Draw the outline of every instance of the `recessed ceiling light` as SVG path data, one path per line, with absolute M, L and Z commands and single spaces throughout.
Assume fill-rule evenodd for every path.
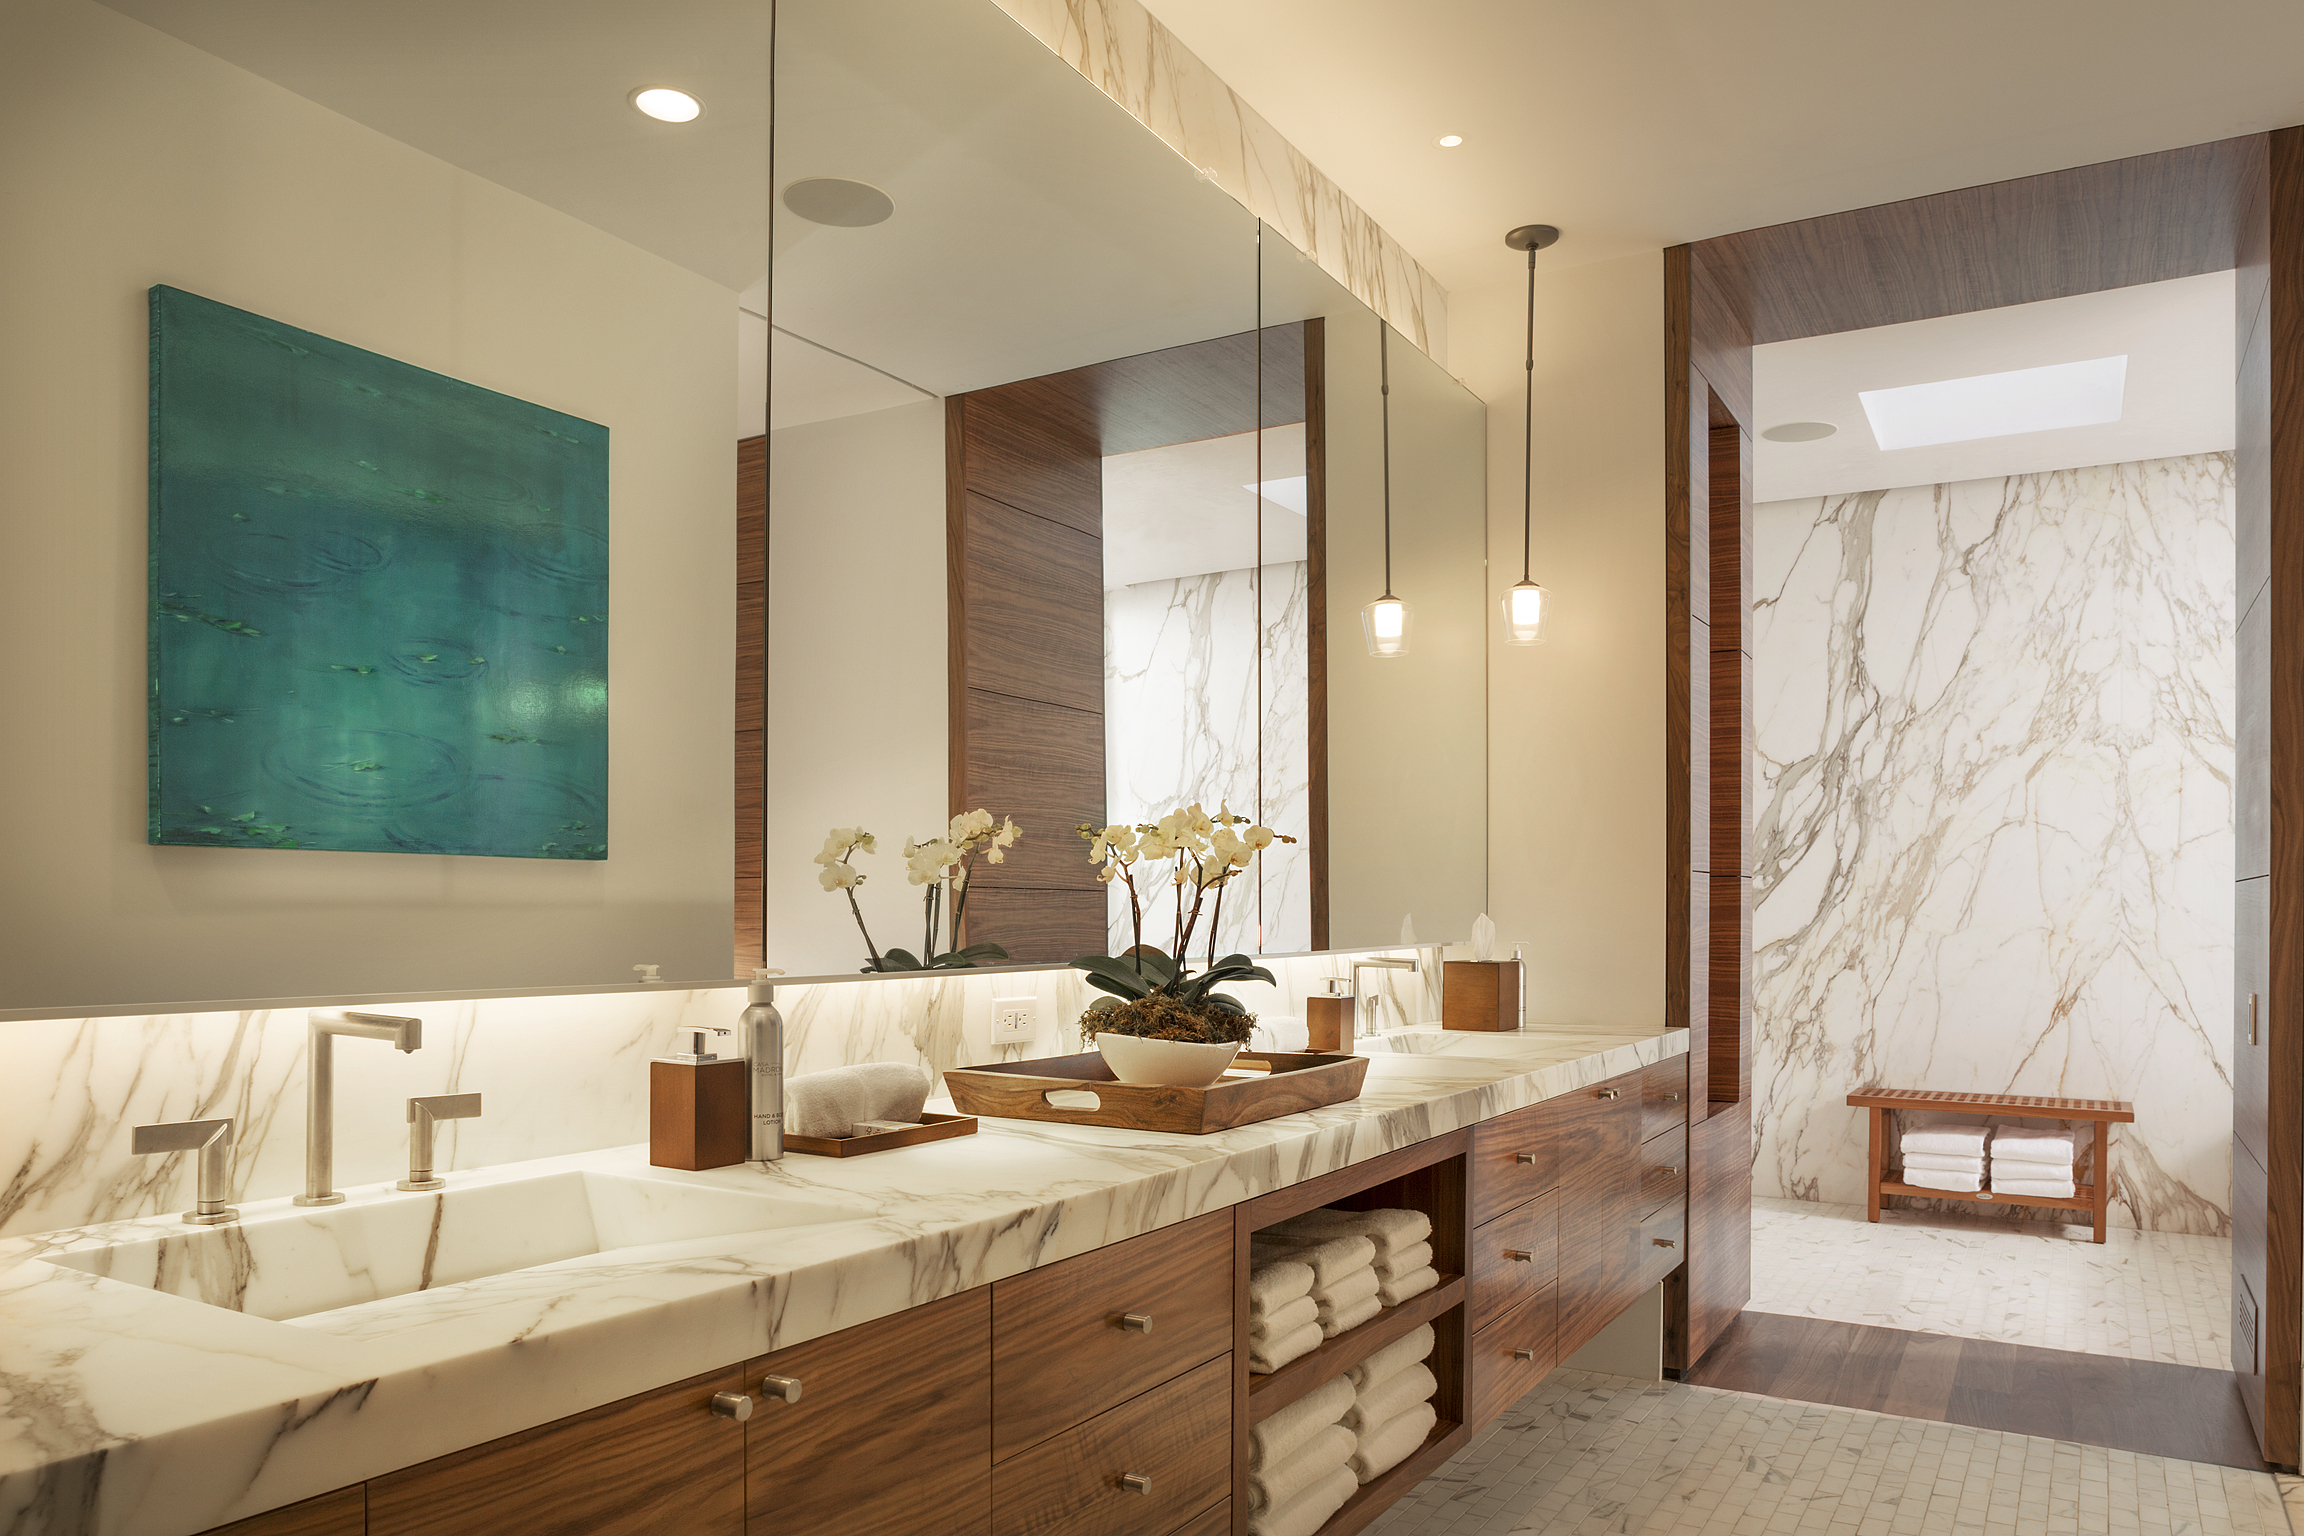
M 649 117 L 669 123 L 687 123 L 699 117 L 703 109 L 700 100 L 685 92 L 667 87 L 647 87 L 635 90 L 630 97 L 632 105 Z
M 802 179 L 789 184 L 783 194 L 783 203 L 794 215 L 811 222 L 834 227 L 866 227 L 886 221 L 895 211 L 890 195 L 870 184 L 843 178 L 820 177 Z
M 1437 137 L 1434 142 L 1438 147 L 1447 148 L 1453 148 L 1461 146 L 1464 142 L 1463 136 L 1456 134 L 1446 134 Z
M 1838 429 L 1834 424 L 1820 421 L 1805 421 L 1784 423 L 1764 430 L 1760 435 L 1768 441 L 1790 443 L 1816 441 L 1835 435 Z
M 2126 355 L 1858 393 L 1881 450 L 1937 445 L 2120 421 L 2122 415 Z

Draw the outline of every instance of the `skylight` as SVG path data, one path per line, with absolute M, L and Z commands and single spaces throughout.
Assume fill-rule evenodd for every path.
M 1930 446 L 2119 421 L 2122 417 L 2126 359 L 2125 355 L 1969 377 L 1858 393 L 1881 450 Z

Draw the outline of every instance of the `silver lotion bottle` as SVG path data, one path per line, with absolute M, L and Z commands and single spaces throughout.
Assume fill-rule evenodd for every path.
M 784 1028 L 782 1017 L 773 1002 L 774 985 L 770 978 L 782 974 L 779 970 L 758 969 L 749 988 L 749 1004 L 739 1020 L 739 1038 L 750 1063 L 750 1161 L 776 1161 L 784 1156 L 783 1132 L 784 1116 L 783 1073 Z

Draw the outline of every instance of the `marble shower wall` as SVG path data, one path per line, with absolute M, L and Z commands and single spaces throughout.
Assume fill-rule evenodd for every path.
M 0 1022 L 0 1237 L 188 1207 L 192 1196 L 192 1158 L 135 1156 L 129 1135 L 136 1124 L 230 1115 L 239 1121 L 231 1188 L 241 1201 L 284 1196 L 301 1190 L 305 1141 L 306 1011 L 291 1009 Z M 439 1128 L 439 1166 L 458 1169 L 642 1142 L 647 1138 L 647 1060 L 684 1045 L 683 1030 L 733 1026 L 746 1003 L 742 987 L 631 990 L 608 994 L 360 1005 L 425 1020 L 425 1047 L 405 1056 L 378 1042 L 341 1038 L 336 1045 L 335 1169 L 340 1188 L 396 1178 L 406 1171 L 406 1097 L 479 1090 L 486 1113 Z M 790 1074 L 864 1061 L 916 1061 L 935 1069 L 1080 1049 L 1077 1020 L 1091 995 L 1074 971 L 1048 970 L 987 975 L 801 983 L 779 989 Z M 1230 989 L 1258 1014 L 1302 1016 L 1304 998 L 1349 965 L 1341 956 L 1272 960 L 1277 985 L 1250 984 Z M 1425 950 L 1423 971 L 1363 973 L 1383 1025 L 1439 1018 L 1437 950 Z M 1037 996 L 1051 1032 L 1026 1047 L 992 1045 L 992 999 Z
M 1758 781 L 1755 866 L 1756 1195 L 1862 1204 L 1865 1126 L 1844 1095 L 1861 1085 L 1966 1089 L 2133 1100 L 2138 1123 L 2112 1129 L 2116 1222 L 2155 1231 L 2229 1232 L 2235 614 L 2231 454 L 2215 454 L 1763 505 L 1756 509 L 1755 649 Z
M 1136 0 L 994 0 L 1004 11 L 1249 210 L 1437 361 L 1446 362 L 1446 292 L 1408 252 Z
M 1196 801 L 1213 811 L 1221 803 L 1301 839 L 1309 819 L 1308 674 L 1309 565 L 1301 561 L 1264 567 L 1264 629 L 1260 658 L 1256 642 L 1255 585 L 1246 569 L 1138 583 L 1105 593 L 1106 814 L 1115 822 L 1140 823 Z M 1311 944 L 1308 847 L 1274 845 L 1257 863 L 1255 888 L 1239 880 L 1229 889 L 1217 936 L 1219 952 L 1301 951 Z M 1127 891 L 1115 884 L 1107 907 L 1112 954 L 1133 942 Z M 1164 944 L 1173 924 L 1173 896 L 1146 892 L 1147 939 Z

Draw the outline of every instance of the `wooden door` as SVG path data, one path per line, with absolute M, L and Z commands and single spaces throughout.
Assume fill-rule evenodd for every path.
M 1638 1271 L 1632 1246 L 1638 1224 L 1640 1077 L 1634 1073 L 1561 1096 L 1558 1125 L 1557 1300 L 1559 1358 L 1570 1356 L 1638 1297 Z
M 746 1500 L 752 1530 L 782 1536 L 980 1536 L 990 1526 L 990 1288 L 979 1288 L 775 1353 L 745 1367 L 744 1386 L 757 1393 L 771 1373 L 802 1384 L 796 1403 L 764 1395 L 746 1431 Z

